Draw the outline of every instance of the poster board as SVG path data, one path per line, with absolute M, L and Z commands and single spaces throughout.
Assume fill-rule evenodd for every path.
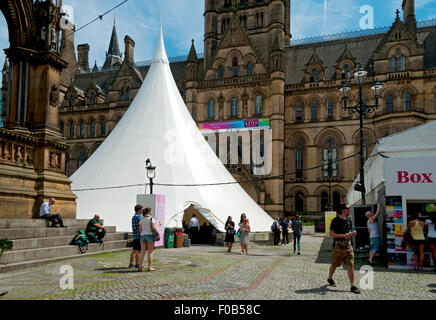
M 156 247 L 164 246 L 164 242 L 165 220 L 165 206 L 166 202 L 165 195 L 154 194 L 152 195 L 145 195 L 137 195 L 137 203 L 141 205 L 145 208 L 148 207 L 152 209 L 152 215 L 156 222 L 157 231 L 159 232 L 160 236 L 160 240 L 154 243 Z
M 337 215 L 338 214 L 334 211 L 326 211 L 325 214 L 325 231 L 326 237 L 330 237 L 329 233 L 330 231 L 330 226 L 332 221 Z

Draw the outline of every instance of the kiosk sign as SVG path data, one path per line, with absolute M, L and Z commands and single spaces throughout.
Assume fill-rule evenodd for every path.
M 414 197 L 428 197 L 433 198 L 436 193 L 436 158 L 391 158 L 385 160 L 386 192 L 386 196 L 403 195 L 408 195 Z

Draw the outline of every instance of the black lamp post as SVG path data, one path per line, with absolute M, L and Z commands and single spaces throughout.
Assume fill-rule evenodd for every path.
M 358 113 L 359 115 L 360 127 L 360 153 L 359 151 L 360 159 L 360 182 L 356 183 L 353 189 L 361 192 L 362 204 L 365 204 L 365 198 L 364 169 L 364 154 L 363 150 L 364 146 L 363 127 L 363 118 L 366 114 L 374 112 L 379 106 L 378 100 L 381 96 L 383 89 L 383 85 L 376 80 L 375 84 L 371 88 L 375 98 L 375 105 L 367 105 L 363 100 L 363 88 L 367 75 L 367 71 L 364 70 L 362 66 L 358 66 L 358 67 L 354 75 L 356 82 L 359 87 L 359 101 L 357 105 L 353 106 L 347 106 L 348 94 L 351 89 L 350 85 L 344 82 L 343 83 L 339 90 L 342 95 L 342 99 L 344 102 L 343 110 L 347 111 L 351 114 Z
M 154 166 L 152 166 L 150 159 L 147 159 L 146 162 L 147 177 L 149 178 L 150 182 L 150 194 L 153 194 L 153 180 L 155 177 L 155 171 L 156 167 Z

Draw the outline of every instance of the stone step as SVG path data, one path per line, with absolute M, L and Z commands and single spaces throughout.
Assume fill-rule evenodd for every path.
M 33 228 L 45 228 L 50 226 L 51 222 L 47 220 L 41 219 L 0 219 L 0 229 L 10 229 Z M 71 227 L 78 227 L 85 228 L 90 219 L 63 219 L 64 225 Z
M 53 237 L 74 236 L 78 231 L 85 228 L 81 227 L 69 227 L 67 228 L 33 228 L 11 229 L 0 229 L 0 238 L 6 238 L 10 240 L 23 239 L 38 238 Z M 107 233 L 113 233 L 116 231 L 116 227 L 110 226 L 105 227 Z
M 64 246 L 69 245 L 71 241 L 74 237 L 74 235 L 68 235 L 70 236 L 56 237 L 33 238 L 27 239 L 20 239 L 12 240 L 13 244 L 13 248 L 12 251 L 28 249 L 44 248 L 51 247 Z M 106 233 L 105 238 L 104 236 L 104 241 L 108 241 L 127 240 L 127 235 L 124 233 Z
M 0 273 L 13 271 L 21 269 L 35 267 L 47 264 L 70 259 L 76 259 L 90 256 L 110 252 L 120 252 L 124 251 L 131 250 L 131 248 L 125 248 L 113 249 L 109 250 L 105 248 L 106 249 L 101 251 L 89 252 L 89 251 L 84 254 L 76 254 L 68 256 L 57 257 L 51 258 L 26 261 L 8 264 L 0 264 Z
M 62 246 L 34 249 L 15 250 L 4 252 L 0 260 L 0 264 L 6 264 L 4 265 L 12 264 L 20 262 L 52 258 L 56 258 L 75 255 L 80 253 L 79 251 L 79 247 L 75 245 L 68 245 Z M 125 248 L 127 247 L 127 240 L 118 240 L 116 241 L 107 241 L 102 245 L 95 243 L 89 244 L 88 248 L 88 252 L 99 252 L 103 250 L 109 250 Z

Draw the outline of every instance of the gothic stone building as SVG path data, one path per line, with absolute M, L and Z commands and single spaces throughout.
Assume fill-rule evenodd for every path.
M 326 164 L 329 155 L 334 161 L 359 152 L 359 118 L 342 110 L 342 102 L 338 89 L 344 81 L 351 85 L 349 104 L 357 104 L 358 90 L 353 79 L 353 72 L 359 64 L 369 72 L 364 94 L 367 103 L 374 104 L 374 98 L 369 88 L 376 79 L 385 85 L 378 110 L 364 119 L 365 155 L 369 154 L 377 139 L 436 119 L 436 22 L 416 23 L 413 0 L 403 0 L 403 19 L 398 12 L 392 26 L 381 32 L 365 32 L 319 41 L 291 41 L 290 18 L 291 0 L 205 0 L 205 15 L 204 56 L 198 57 L 193 43 L 187 59 L 171 62 L 171 69 L 177 84 L 189 110 L 197 123 L 262 118 L 269 118 L 273 135 L 272 144 L 273 161 L 270 176 L 276 177 L 291 172 L 295 172 L 280 178 L 241 183 L 245 190 L 270 214 L 281 216 L 301 212 L 316 214 L 325 211 L 330 198 L 335 206 L 346 199 L 346 194 L 358 172 L 359 163 L 358 156 L 332 165 L 330 189 L 327 170 Z M 128 35 L 124 39 L 124 55 L 120 51 L 115 24 L 105 62 L 101 70 L 95 65 L 91 70 L 88 59 L 90 46 L 86 44 L 77 46 L 77 63 L 74 51 L 74 34 L 63 38 L 62 49 L 64 59 L 70 62 L 68 70 L 63 73 L 62 102 L 60 109 L 60 128 L 70 148 L 68 155 L 67 172 L 70 176 L 98 147 L 115 126 L 129 106 L 147 73 L 150 64 L 134 62 L 134 42 Z M 226 165 L 237 181 L 254 179 L 250 165 Z

